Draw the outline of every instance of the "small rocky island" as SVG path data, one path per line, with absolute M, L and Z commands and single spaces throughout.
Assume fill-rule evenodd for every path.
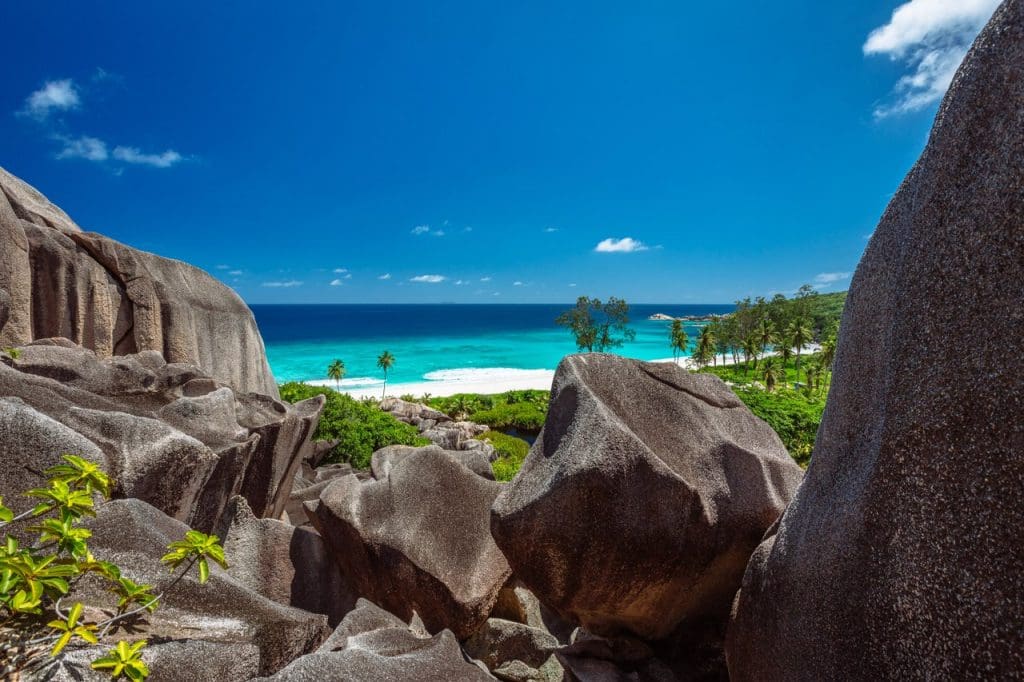
M 378 449 L 368 470 L 321 465 L 325 446 L 311 439 L 325 404 L 322 396 L 293 404 L 280 401 L 252 315 L 234 293 L 200 270 L 80 230 L 67 215 L 20 179 L 0 171 L 0 488 L 11 518 L 30 514 L 38 500 L 22 496 L 70 452 L 111 480 L 110 498 L 80 519 L 95 558 L 116 563 L 130 584 L 167 585 L 166 548 L 191 529 L 218 536 L 227 560 L 181 578 L 153 613 L 144 610 L 97 644 L 78 639 L 54 656 L 38 644 L 36 619 L 70 628 L 104 619 L 118 601 L 92 574 L 73 578 L 81 606 L 10 596 L 0 628 L 0 667 L 8 680 L 110 680 L 90 665 L 117 640 L 147 643 L 143 659 L 153 680 L 751 680 L 1006 679 L 1024 676 L 1024 505 L 1024 370 L 1020 312 L 1024 307 L 1024 0 L 1007 0 L 978 39 L 946 96 L 927 147 L 884 214 L 853 279 L 840 337 L 832 392 L 807 473 L 792 460 L 778 436 L 714 376 L 599 353 L 567 356 L 555 374 L 547 420 L 515 480 L 495 482 L 479 427 L 411 402 L 392 400 L 382 406 L 434 443 Z M 951 319 L 972 319 L 971 354 L 938 353 Z M 37 544 L 39 531 L 10 526 L 0 570 Z

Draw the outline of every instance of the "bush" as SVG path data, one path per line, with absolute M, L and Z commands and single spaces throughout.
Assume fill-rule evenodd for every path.
M 488 441 L 498 453 L 498 459 L 491 464 L 496 480 L 501 481 L 510 481 L 519 470 L 529 450 L 529 444 L 524 440 L 496 431 L 488 431 L 476 438 L 480 440 Z
M 399 421 L 389 414 L 380 410 L 375 401 L 360 401 L 326 387 L 313 386 L 297 382 L 290 382 L 279 386 L 282 399 L 292 403 L 320 395 L 326 396 L 326 403 L 314 436 L 314 440 L 338 440 L 339 442 L 325 458 L 325 463 L 347 462 L 358 468 L 368 468 L 373 451 L 389 445 L 429 445 L 430 441 L 419 436 L 417 428 Z
M 497 430 L 513 428 L 528 433 L 538 433 L 546 420 L 549 392 L 541 390 L 519 390 L 494 395 L 460 394 L 448 397 L 434 398 L 427 401 L 428 405 L 455 418 L 462 418 L 478 423 L 487 425 Z
M 809 461 L 825 404 L 823 400 L 810 399 L 799 393 L 787 390 L 771 393 L 755 388 L 743 388 L 737 387 L 733 390 L 754 414 L 766 422 L 780 437 L 790 454 L 802 467 L 806 467 Z

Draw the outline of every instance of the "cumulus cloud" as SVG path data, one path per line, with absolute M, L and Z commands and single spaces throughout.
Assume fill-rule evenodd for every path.
M 390 280 L 391 278 L 392 277 L 390 273 L 385 273 L 377 277 L 380 280 Z
M 488 282 L 492 281 L 492 277 L 488 276 L 487 276 L 480 278 L 479 282 Z
M 20 113 L 42 121 L 46 120 L 54 111 L 64 111 L 77 108 L 80 104 L 80 97 L 77 88 L 71 78 L 53 81 L 48 81 L 39 89 L 33 92 L 26 98 L 24 106 Z
M 78 158 L 98 162 L 106 161 L 109 155 L 106 143 L 99 139 L 87 136 L 82 136 L 77 138 L 59 137 L 63 144 L 63 148 L 57 153 L 57 159 L 67 159 Z
M 629 237 L 619 239 L 613 238 L 605 239 L 598 243 L 594 250 L 603 253 L 629 253 L 643 251 L 650 249 L 642 242 Z
M 863 47 L 865 55 L 883 55 L 903 64 L 908 71 L 895 85 L 890 102 L 877 107 L 874 113 L 877 119 L 920 110 L 937 101 L 943 96 L 976 35 L 989 19 L 1001 0 L 909 0 L 895 9 L 889 22 L 870 33 Z
M 127 163 L 134 164 L 147 165 L 159 168 L 168 168 L 183 160 L 183 156 L 175 150 L 168 150 L 161 153 L 144 153 L 134 147 L 118 146 L 114 148 L 112 155 L 114 159 Z
M 293 280 L 285 280 L 283 281 L 271 281 L 263 282 L 260 286 L 272 288 L 290 288 L 303 285 L 303 281 Z
M 829 284 L 844 280 L 849 278 L 851 274 L 850 272 L 833 272 L 829 273 L 821 273 L 815 276 L 815 282 L 821 284 Z
M 426 274 L 413 277 L 409 280 L 412 282 L 425 283 L 439 283 L 445 281 L 446 277 L 441 275 L 431 274 Z
M 430 228 L 429 225 L 419 225 L 414 227 L 410 232 L 414 235 L 421 235 L 430 232 Z

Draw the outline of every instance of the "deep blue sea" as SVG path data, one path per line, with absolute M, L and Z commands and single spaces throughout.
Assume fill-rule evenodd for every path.
M 554 324 L 555 318 L 572 304 L 514 305 L 474 305 L 468 304 L 406 305 L 251 305 L 265 342 L 272 371 L 279 381 L 325 379 L 328 364 L 336 357 L 345 361 L 347 372 L 342 388 L 357 389 L 380 385 L 381 375 L 375 364 L 378 354 L 387 349 L 396 357 L 396 364 L 389 374 L 389 385 L 470 377 L 485 377 L 499 369 L 527 370 L 554 369 L 563 356 L 576 351 L 570 332 Z M 677 316 L 731 312 L 733 305 L 675 305 L 631 305 L 631 326 L 637 331 L 637 339 L 616 351 L 623 355 L 648 361 L 672 356 L 668 341 L 669 322 L 647 320 L 654 312 Z M 699 332 L 699 325 L 686 325 L 691 338 Z

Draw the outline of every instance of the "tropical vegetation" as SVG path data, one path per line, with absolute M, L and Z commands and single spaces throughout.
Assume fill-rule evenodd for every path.
M 386 393 L 387 376 L 388 372 L 394 365 L 396 361 L 395 356 L 385 349 L 378 357 L 376 363 L 377 367 L 383 371 L 384 381 L 382 391 L 382 400 Z
M 23 494 L 39 501 L 35 506 L 17 515 L 0 500 L 0 528 L 6 529 L 0 548 L 0 622 L 4 627 L 0 627 L 0 642 L 5 652 L 29 652 L 10 673 L 34 674 L 48 678 L 47 669 L 65 649 L 105 643 L 114 626 L 131 628 L 133 622 L 158 608 L 161 600 L 196 566 L 200 584 L 208 581 L 211 562 L 228 568 L 219 537 L 189 529 L 183 540 L 171 543 L 162 561 L 176 575 L 162 587 L 136 583 L 123 575 L 118 565 L 95 557 L 87 545 L 92 532 L 81 524 L 84 518 L 96 516 L 96 499 L 109 500 L 112 482 L 97 465 L 79 456 L 64 454 L 62 463 L 46 470 L 47 484 Z M 143 680 L 151 674 L 142 654 L 148 642 L 119 640 L 108 653 L 91 661 L 91 668 L 108 673 L 111 679 Z M 116 599 L 116 607 L 106 610 L 100 620 L 90 623 L 83 615 L 83 604 L 75 599 L 76 585 L 86 576 L 105 581 Z M 18 523 L 34 522 L 15 533 L 10 532 Z M 29 544 L 18 539 L 38 534 L 38 540 Z M 38 649 L 48 650 L 49 656 L 31 654 Z
M 605 303 L 596 298 L 583 297 L 578 298 L 575 307 L 559 316 L 555 321 L 557 325 L 566 327 L 573 335 L 578 350 L 589 352 L 604 352 L 622 346 L 625 342 L 634 340 L 636 333 L 629 326 L 629 304 L 624 300 L 612 297 Z
M 335 381 L 336 388 L 340 391 L 340 384 L 346 372 L 346 368 L 344 362 L 339 359 L 335 359 L 329 364 L 327 372 L 328 378 Z
M 368 468 L 373 451 L 392 444 L 416 445 L 428 445 L 429 441 L 419 436 L 417 429 L 396 419 L 390 414 L 379 409 L 377 402 L 372 400 L 358 400 L 327 387 L 315 386 L 297 382 L 291 382 L 278 386 L 282 399 L 293 403 L 320 395 L 325 396 L 326 403 L 313 438 L 319 441 L 338 441 L 328 454 L 324 461 L 328 463 L 347 462 L 358 468 Z

